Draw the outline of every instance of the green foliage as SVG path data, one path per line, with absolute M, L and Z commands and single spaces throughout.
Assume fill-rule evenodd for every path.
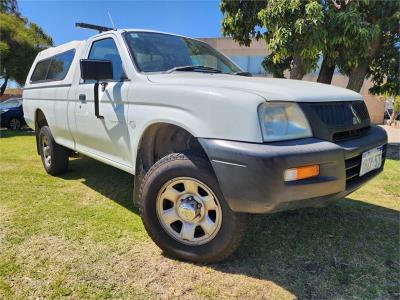
M 393 107 L 393 110 L 396 112 L 400 112 L 400 96 L 395 96 Z
M 344 7 L 329 10 L 327 16 L 329 24 L 328 30 L 331 44 L 331 49 L 338 49 L 338 57 L 337 63 L 342 73 L 348 75 L 350 74 L 354 67 L 360 64 L 365 63 L 369 64 L 379 53 L 386 38 L 399 28 L 397 24 L 399 20 L 399 2 L 395 1 L 365 1 L 351 1 Z M 383 59 L 380 63 L 387 63 Z M 377 49 L 373 49 L 375 44 Z
M 271 54 L 266 56 L 263 61 L 262 64 L 263 68 L 267 70 L 273 74 L 273 77 L 278 78 L 284 78 L 284 71 L 290 68 L 290 64 L 292 60 L 292 57 L 286 57 L 282 58 L 278 61 L 275 59 L 274 61 L 274 53 Z
M 368 74 L 375 85 L 369 89 L 371 93 L 379 95 L 379 94 L 400 95 L 400 41 L 398 37 L 395 40 L 394 36 L 386 35 L 382 38 L 384 39 L 382 47 L 377 56 L 372 60 Z
M 400 28 L 398 25 L 400 21 L 400 9 L 396 11 L 396 6 L 388 8 L 389 16 L 385 18 L 385 22 L 382 23 L 381 45 L 378 54 L 371 60 L 367 76 L 370 76 L 374 84 L 373 88 L 370 88 L 370 92 L 374 94 L 387 94 L 396 96 L 400 96 Z
M 360 77 L 371 76 L 374 86 L 370 91 L 377 94 L 389 91 L 393 94 L 399 94 L 399 41 L 400 1 L 375 1 L 365 0 L 353 1 L 331 0 L 290 0 L 238 1 L 222 0 L 220 6 L 224 16 L 222 23 L 222 31 L 225 36 L 231 36 L 242 45 L 250 46 L 251 38 L 264 39 L 269 53 L 263 63 L 263 67 L 275 75 L 283 74 L 282 68 L 288 69 L 300 61 L 304 72 L 311 72 L 317 67 L 316 63 L 321 53 L 328 66 L 337 66 L 342 74 L 349 75 L 358 70 Z
M 343 5 L 338 8 L 333 5 L 328 5 L 326 13 L 325 24 L 324 30 L 327 32 L 327 38 L 325 42 L 325 45 L 322 50 L 324 57 L 327 57 L 331 63 L 339 66 L 341 72 L 348 75 L 356 65 L 356 58 L 361 55 L 362 56 L 368 48 L 370 42 L 377 33 L 376 30 L 368 30 L 365 25 L 362 17 L 359 13 L 357 7 L 357 3 L 352 4 L 350 3 L 347 5 Z
M 19 17 L 20 17 L 20 13 L 18 7 L 17 0 L 0 0 L 0 12 L 2 13 L 13 14 Z
M 317 0 L 295 0 L 289 2 L 285 0 L 265 1 L 235 1 L 223 0 L 220 6 L 224 16 L 222 23 L 222 28 L 223 34 L 231 36 L 242 45 L 250 46 L 251 38 L 261 39 L 262 37 L 266 42 L 267 47 L 272 53 L 264 61 L 263 66 L 273 73 L 276 73 L 276 69 L 280 69 L 284 66 L 289 67 L 292 58 L 298 54 L 301 58 L 301 62 L 304 72 L 308 72 L 316 68 L 316 64 L 325 38 L 325 32 L 319 28 L 322 26 L 324 16 L 323 7 Z
M 266 4 L 262 1 L 235 1 L 223 0 L 220 4 L 220 9 L 224 14 L 224 18 L 222 21 L 222 31 L 225 36 L 231 36 L 241 45 L 250 46 L 252 37 L 258 39 L 262 37 L 261 30 L 261 22 L 258 17 L 258 13 Z
M 259 11 L 258 16 L 263 27 L 269 29 L 264 32 L 264 37 L 267 42 L 267 46 L 273 52 L 272 62 L 277 63 L 291 56 L 300 55 L 305 72 L 308 72 L 316 68 L 316 64 L 324 39 L 324 31 L 319 30 L 323 20 L 323 14 L 322 7 L 317 1 L 313 0 L 305 1 L 297 0 L 289 2 L 284 0 L 278 0 L 274 1 L 268 1 L 268 5 Z
M 48 47 L 53 45 L 53 41 L 38 25 L 29 22 L 25 19 L 13 14 L 0 13 L 0 54 L 1 58 L 0 73 L 1 77 L 13 79 L 18 83 L 23 84 L 29 71 L 30 67 L 38 52 Z

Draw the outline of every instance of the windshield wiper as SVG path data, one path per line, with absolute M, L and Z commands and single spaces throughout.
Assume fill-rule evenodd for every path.
M 222 73 L 220 70 L 210 67 L 198 65 L 189 65 L 185 66 L 180 66 L 172 68 L 164 72 L 167 73 L 171 73 L 177 71 L 194 71 L 199 72 L 218 73 Z

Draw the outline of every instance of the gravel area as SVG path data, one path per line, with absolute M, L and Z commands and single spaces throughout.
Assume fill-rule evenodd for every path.
M 387 157 L 390 158 L 397 160 L 400 160 L 400 127 L 397 127 L 385 125 L 379 125 L 387 131 L 389 144 L 388 146 Z
M 385 125 L 380 125 L 381 127 L 385 129 L 388 135 L 389 143 L 400 143 L 400 127 L 397 127 Z

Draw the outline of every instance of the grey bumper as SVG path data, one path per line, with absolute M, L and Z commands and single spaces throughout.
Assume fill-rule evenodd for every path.
M 265 213 L 311 206 L 316 207 L 325 206 L 342 198 L 355 190 L 383 170 L 387 140 L 386 132 L 379 127 L 373 126 L 367 135 L 338 143 L 334 143 L 314 138 L 303 139 L 281 142 L 259 144 L 200 138 L 199 141 L 208 155 L 219 182 L 223 194 L 231 209 L 238 212 L 259 213 Z M 365 151 L 384 144 L 383 164 L 381 168 L 373 171 L 362 176 L 358 176 L 362 153 Z M 320 164 L 320 176 L 297 181 L 286 182 L 282 179 L 285 169 L 312 164 Z

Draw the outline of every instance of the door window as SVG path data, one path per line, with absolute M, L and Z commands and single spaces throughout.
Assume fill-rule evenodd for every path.
M 97 59 L 110 60 L 113 65 L 113 80 L 117 80 L 117 81 L 121 80 L 125 76 L 122 65 L 122 61 L 117 48 L 116 44 L 112 38 L 107 38 L 93 42 L 89 55 L 88 59 Z

